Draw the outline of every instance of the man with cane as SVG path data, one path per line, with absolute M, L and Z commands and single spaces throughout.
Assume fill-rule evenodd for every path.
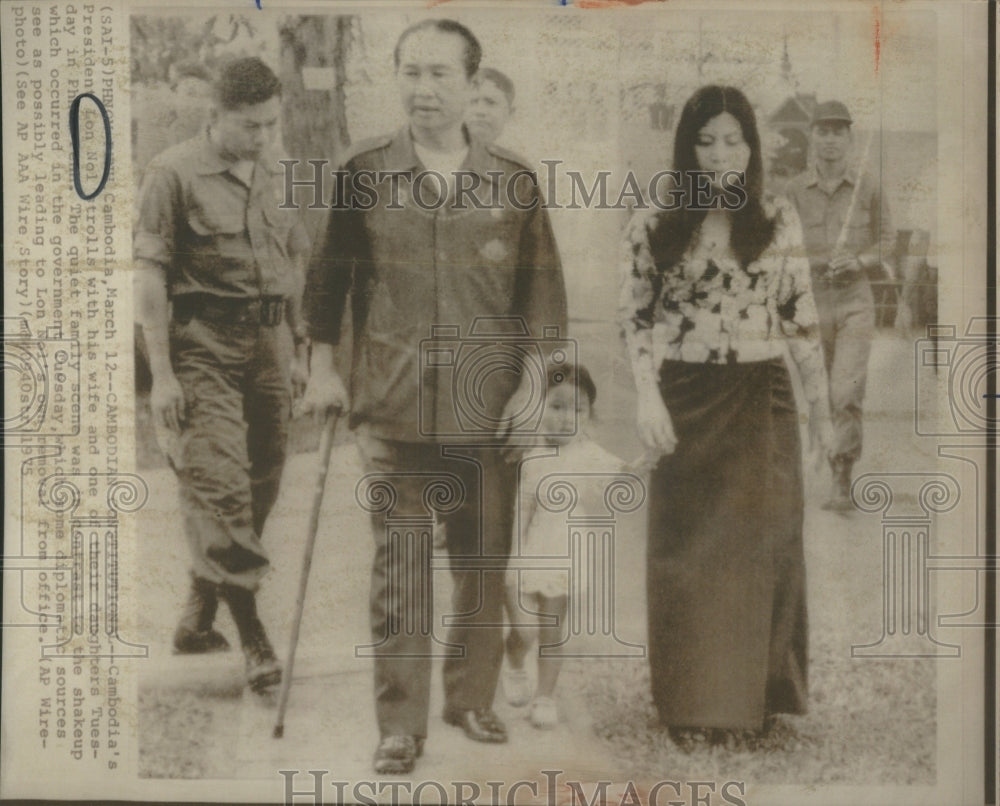
M 888 207 L 878 182 L 864 170 L 873 135 L 869 136 L 857 169 L 851 169 L 849 159 L 853 143 L 852 118 L 846 106 L 837 100 L 818 104 L 812 117 L 810 147 L 813 161 L 807 170 L 790 181 L 785 192 L 797 207 L 803 228 L 804 241 L 812 271 L 813 291 L 819 315 L 824 356 L 829 379 L 830 403 L 835 439 L 830 459 L 833 476 L 831 493 L 823 508 L 849 512 L 852 469 L 862 451 L 862 407 L 865 391 L 867 368 L 875 324 L 874 300 L 867 273 L 882 265 L 890 271 L 894 239 Z
M 445 720 L 478 742 L 506 742 L 506 729 L 492 709 L 503 652 L 504 569 L 510 550 L 517 467 L 505 461 L 503 431 L 513 412 L 522 412 L 533 387 L 522 370 L 487 373 L 483 387 L 464 390 L 451 383 L 461 370 L 462 339 L 474 334 L 479 320 L 535 340 L 554 332 L 566 336 L 566 297 L 558 253 L 534 175 L 510 153 L 471 137 L 463 124 L 482 51 L 472 31 L 451 19 L 419 21 L 401 34 L 394 53 L 397 83 L 408 122 L 400 131 L 362 143 L 346 162 L 323 242 L 314 255 L 307 277 L 306 312 L 314 348 L 304 407 L 347 411 L 367 473 L 390 481 L 393 517 L 416 519 L 426 516 L 429 477 L 452 479 L 462 491 L 459 504 L 443 512 L 455 588 L 445 664 Z M 376 713 L 381 735 L 373 762 L 377 774 L 403 774 L 412 770 L 427 734 L 431 660 L 435 645 L 430 629 L 431 546 L 429 536 L 419 530 L 390 534 L 386 510 L 372 515 L 374 550 L 371 583 L 371 623 L 374 652 Z M 349 395 L 332 359 L 349 293 L 352 303 L 353 349 Z M 422 362 L 421 342 L 445 330 L 455 339 L 436 353 L 437 365 Z M 481 425 L 469 433 L 455 426 L 462 406 L 476 410 Z

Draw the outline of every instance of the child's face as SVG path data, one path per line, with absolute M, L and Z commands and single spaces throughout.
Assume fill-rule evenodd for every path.
M 573 385 L 568 383 L 550 387 L 547 391 L 541 426 L 549 442 L 556 445 L 569 443 L 584 428 L 590 417 L 589 402 L 585 393 L 581 392 Z

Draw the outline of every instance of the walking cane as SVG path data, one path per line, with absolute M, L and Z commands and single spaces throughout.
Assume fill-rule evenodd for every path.
M 859 161 L 855 180 L 845 217 L 832 253 L 840 251 L 846 244 L 850 222 L 853 216 L 858 200 L 862 175 L 866 167 L 869 153 L 874 139 L 875 131 L 873 128 L 868 135 L 862 155 Z
M 295 656 L 303 613 L 306 591 L 318 527 L 319 518 L 333 443 L 334 435 L 340 412 L 331 408 L 326 415 L 320 441 L 317 478 L 310 515 L 307 539 L 303 560 L 287 663 L 279 698 L 277 719 L 273 731 L 273 739 L 283 738 L 284 720 L 291 684 Z

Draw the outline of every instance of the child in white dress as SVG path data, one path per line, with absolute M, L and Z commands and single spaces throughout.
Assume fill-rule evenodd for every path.
M 611 475 L 624 471 L 625 463 L 595 443 L 586 432 L 597 390 L 586 367 L 550 369 L 541 426 L 547 444 L 528 451 L 521 466 L 515 534 L 512 543 L 512 557 L 551 558 L 552 567 L 539 569 L 509 568 L 507 582 L 507 610 L 512 616 L 506 647 L 508 665 L 503 674 L 504 693 L 509 703 L 518 706 L 532 702 L 528 717 L 536 728 L 551 728 L 557 724 L 558 714 L 553 695 L 563 659 L 552 650 L 565 640 L 571 568 L 574 558 L 569 557 L 568 510 L 560 507 L 546 508 L 539 495 L 549 483 L 568 482 L 576 496 L 572 515 L 599 515 L 607 511 L 603 504 L 603 492 Z M 539 646 L 548 648 L 538 655 L 538 678 L 533 700 L 525 659 L 537 633 Z M 579 586 L 583 578 L 574 579 L 574 595 L 587 595 Z M 530 623 L 532 613 L 539 616 L 538 623 Z

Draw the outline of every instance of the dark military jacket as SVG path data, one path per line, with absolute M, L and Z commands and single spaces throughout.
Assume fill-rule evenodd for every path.
M 304 299 L 312 339 L 337 345 L 348 296 L 352 297 L 353 353 L 350 390 L 352 426 L 365 422 L 375 436 L 404 441 L 447 441 L 480 436 L 494 429 L 502 409 L 526 370 L 544 392 L 544 364 L 563 348 L 567 319 L 564 279 L 549 219 L 534 175 L 513 153 L 473 140 L 455 183 L 457 190 L 446 197 L 437 178 L 427 174 L 416 154 L 408 126 L 396 133 L 363 143 L 347 161 L 335 191 L 326 234 L 310 263 Z

